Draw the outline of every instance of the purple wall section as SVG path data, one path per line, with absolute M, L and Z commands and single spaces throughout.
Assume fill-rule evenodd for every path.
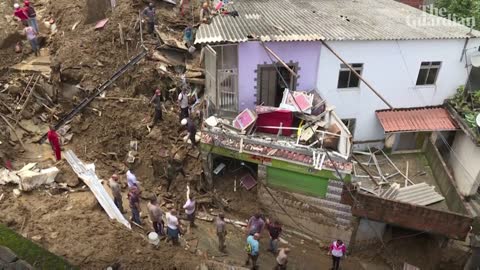
M 321 44 L 320 42 L 269 42 L 265 44 L 284 61 L 288 63 L 291 61 L 298 64 L 299 69 L 297 83 L 297 90 L 310 90 L 316 88 L 318 66 Z M 273 64 L 260 42 L 244 42 L 239 44 L 238 48 L 239 66 L 239 75 L 238 79 L 239 91 L 239 111 L 249 108 L 253 109 L 256 102 L 256 97 L 257 75 L 256 71 L 259 65 L 268 64 Z M 272 55 L 272 60 L 276 60 Z

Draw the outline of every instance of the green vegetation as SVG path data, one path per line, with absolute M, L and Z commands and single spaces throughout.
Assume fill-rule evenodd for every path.
M 478 126 L 476 124 L 476 118 L 480 111 L 480 90 L 475 91 L 470 93 L 465 90 L 464 86 L 460 86 L 457 90 L 457 92 L 454 97 L 449 100 L 450 105 L 452 105 L 455 109 L 463 118 L 466 124 L 470 127 L 472 131 L 476 136 L 478 141 L 480 142 L 480 135 Z
M 10 248 L 19 258 L 24 260 L 31 264 L 35 269 L 61 270 L 62 269 L 78 269 L 72 266 L 62 258 L 53 254 L 34 243 L 23 237 L 19 235 L 12 230 L 5 226 L 0 223 L 0 245 Z
M 435 10 L 430 10 L 430 12 L 442 17 L 458 22 L 462 23 L 469 27 L 473 25 L 474 29 L 480 30 L 480 0 L 436 0 L 434 6 Z

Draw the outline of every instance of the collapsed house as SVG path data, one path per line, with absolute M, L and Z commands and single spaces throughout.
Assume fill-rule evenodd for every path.
M 242 166 L 250 166 L 253 178 L 257 177 L 259 202 L 285 222 L 325 240 L 336 238 L 367 244 L 382 237 L 388 227 L 400 227 L 464 240 L 472 220 L 456 188 L 452 177 L 433 145 L 430 134 L 443 131 L 440 127 L 409 130 L 382 130 L 381 110 L 394 107 L 385 100 L 395 101 L 395 106 L 418 107 L 424 99 L 411 100 L 419 89 L 426 89 L 430 103 L 421 105 L 439 105 L 451 92 L 451 86 L 464 78 L 463 62 L 452 62 L 442 51 L 430 50 L 434 39 L 447 48 L 456 48 L 464 43 L 468 29 L 460 25 L 454 25 L 449 28 L 433 24 L 420 28 L 404 23 L 405 18 L 420 17 L 427 21 L 444 20 L 392 1 L 380 1 L 341 5 L 334 1 L 308 2 L 309 10 L 282 0 L 268 0 L 229 4 L 225 9 L 235 11 L 237 16 L 233 17 L 222 14 L 215 16 L 209 24 L 201 25 L 196 34 L 196 44 L 204 44 L 206 120 L 202 133 L 201 143 L 205 174 L 210 182 L 226 167 L 224 157 L 241 161 Z M 440 79 L 438 88 L 429 88 L 441 74 L 437 62 L 422 62 L 441 60 L 442 69 L 455 71 L 455 79 L 446 82 Z M 399 153 L 409 147 L 421 155 L 410 162 L 410 170 L 399 165 L 410 156 L 391 156 L 392 150 Z M 358 149 L 367 149 L 369 144 L 386 145 L 388 150 L 381 152 L 377 149 L 365 150 L 351 160 L 353 136 L 359 143 Z M 312 103 L 289 102 L 310 93 L 299 91 L 310 89 L 314 97 Z M 398 72 L 385 72 L 382 58 L 391 60 Z M 412 85 L 404 66 L 418 72 L 419 79 Z M 378 92 L 360 76 L 370 77 Z M 399 57 L 391 51 L 403 50 L 407 57 Z M 324 98 L 324 112 L 315 111 Z M 425 46 L 424 55 L 418 54 L 418 46 Z M 296 220 L 290 219 L 288 212 L 295 213 Z M 248 187 L 253 186 L 251 177 L 247 177 Z M 285 16 L 277 17 L 278 13 L 286 11 Z M 434 94 L 428 89 L 438 89 Z

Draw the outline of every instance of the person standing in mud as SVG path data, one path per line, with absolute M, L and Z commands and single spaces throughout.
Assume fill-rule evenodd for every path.
M 152 223 L 154 231 L 159 235 L 164 235 L 163 223 L 162 216 L 163 218 L 163 213 L 159 206 L 158 201 L 156 197 L 152 197 L 147 205 L 147 207 L 150 219 Z
M 119 178 L 117 174 L 113 174 L 109 180 L 109 186 L 111 190 L 113 198 L 114 198 L 114 203 L 120 211 L 121 213 L 125 213 L 125 212 L 123 208 L 122 196 L 121 192 L 121 188 L 118 182 L 119 180 Z
M 24 9 L 28 17 L 28 25 L 32 27 L 37 33 L 39 33 L 39 29 L 36 17 L 36 12 L 34 8 L 28 0 L 27 0 L 25 1 L 24 2 Z
M 178 102 L 180 109 L 180 120 L 184 120 L 182 119 L 188 118 L 189 114 L 189 102 L 187 92 L 187 88 L 186 86 L 182 86 L 182 88 L 181 92 L 178 96 Z
M 336 240 L 330 245 L 328 254 L 332 256 L 332 267 L 331 269 L 335 270 L 339 270 L 340 265 L 340 261 L 344 256 L 346 259 L 346 247 L 344 243 L 340 240 Z
M 216 219 L 215 223 L 216 227 L 216 231 L 218 239 L 219 245 L 218 247 L 220 252 L 224 253 L 226 248 L 225 242 L 225 238 L 227 233 L 225 220 L 224 219 L 224 215 L 223 213 L 219 213 L 217 218 Z
M 61 160 L 61 148 L 58 134 L 57 133 L 54 126 L 50 126 L 50 129 L 47 134 L 47 137 L 53 151 L 54 151 L 55 155 L 57 161 Z
M 29 26 L 27 21 L 25 21 L 23 22 L 25 27 L 23 31 L 23 32 L 30 44 L 33 52 L 34 52 L 35 56 L 38 56 L 39 54 L 39 46 L 37 38 L 38 33 L 35 31 L 33 27 Z
M 195 200 L 193 195 L 189 195 L 187 191 L 187 200 L 183 207 L 185 210 L 185 214 L 187 215 L 187 219 L 190 223 L 190 228 L 196 227 L 195 220 L 196 205 Z
M 154 114 L 153 122 L 151 126 L 153 128 L 158 121 L 163 121 L 162 112 L 161 92 L 161 90 L 160 89 L 156 89 L 155 93 L 151 100 L 150 101 L 151 104 L 153 104 L 155 109 Z
M 180 226 L 178 219 L 176 216 L 177 212 L 174 208 L 169 213 L 168 211 L 166 215 L 167 225 L 167 241 L 172 241 L 173 245 L 177 245 L 179 244 Z
M 139 191 L 137 187 L 136 186 L 132 186 L 128 194 L 129 203 L 131 210 L 132 214 L 131 221 L 139 225 L 143 225 L 140 217 L 140 206 Z
M 149 34 L 153 34 L 154 33 L 155 19 L 155 12 L 154 5 L 153 3 L 149 3 L 149 5 L 144 9 L 142 13 L 147 23 L 147 31 Z

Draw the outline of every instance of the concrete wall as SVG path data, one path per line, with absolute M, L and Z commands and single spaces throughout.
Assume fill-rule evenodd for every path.
M 463 196 L 470 196 L 476 194 L 480 183 L 480 147 L 476 146 L 468 136 L 464 132 L 460 130 L 456 134 L 452 147 L 453 153 L 451 151 L 449 163 L 452 168 L 459 191 Z
M 342 197 L 342 203 L 352 205 L 352 215 L 359 217 L 365 217 L 371 220 L 390 224 L 405 228 L 429 232 L 429 233 L 443 235 L 453 239 L 464 240 L 468 233 L 471 225 L 473 221 L 472 217 L 464 215 L 434 209 L 422 206 L 399 202 L 380 198 L 376 196 L 358 192 L 351 187 L 344 186 Z M 354 202 L 352 195 L 356 199 Z
M 310 90 L 315 89 L 316 85 L 317 68 L 320 51 L 320 42 L 269 42 L 265 45 L 276 53 L 284 62 L 290 63 L 290 62 L 298 64 L 297 90 Z M 254 108 L 257 102 L 257 72 L 258 65 L 272 64 L 272 61 L 260 42 L 245 42 L 239 44 L 238 48 L 239 78 L 238 76 L 239 96 L 239 112 L 246 108 Z M 271 57 L 276 63 L 277 61 L 275 58 Z
M 469 214 L 463 202 L 463 199 L 459 193 L 455 183 L 455 181 L 448 168 L 440 153 L 434 144 L 432 139 L 430 137 L 427 141 L 426 146 L 424 152 L 426 157 L 428 161 L 440 192 L 446 199 L 445 201 L 450 211 L 462 214 Z
M 365 246 L 379 243 L 381 238 L 382 240 L 383 238 L 386 228 L 386 224 L 382 222 L 378 222 L 370 220 L 363 218 L 361 218 L 357 229 L 354 241 L 355 241 L 355 245 L 357 249 Z
M 465 58 L 460 62 L 462 52 L 465 40 L 458 39 L 456 40 L 425 40 L 403 41 L 333 41 L 328 43 L 346 62 L 353 63 L 363 63 L 363 76 L 393 107 L 401 108 L 443 104 L 444 99 L 454 94 L 458 86 L 465 84 L 468 72 L 465 67 Z M 326 47 L 320 50 L 317 88 L 322 96 L 328 100 L 329 104 L 335 105 L 337 114 L 342 118 L 357 118 L 353 141 L 380 140 L 384 138 L 384 132 L 375 114 L 375 110 L 389 108 L 362 82 L 359 88 L 339 89 L 337 87 L 340 66 L 340 62 Z M 422 61 L 442 61 L 441 66 L 435 86 L 415 86 L 420 66 Z M 467 48 L 478 46 L 479 39 L 473 39 L 468 42 Z

